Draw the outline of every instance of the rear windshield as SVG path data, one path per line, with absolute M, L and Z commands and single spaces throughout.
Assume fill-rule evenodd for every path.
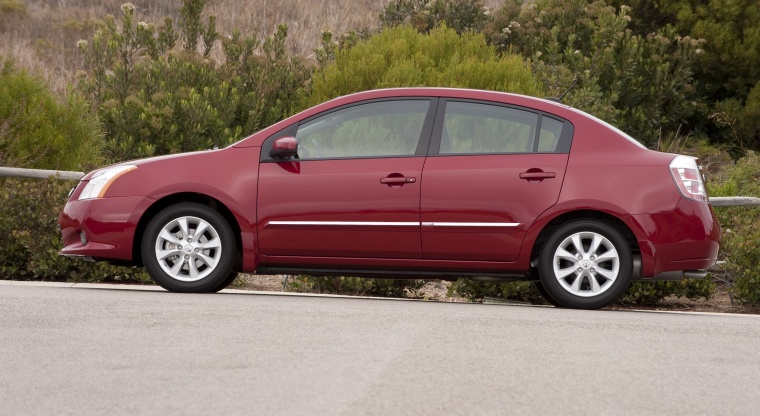
M 571 108 L 572 110 L 577 112 L 607 127 L 626 139 L 632 143 L 643 149 L 647 149 L 645 146 L 629 135 L 616 127 L 592 115 L 577 109 Z

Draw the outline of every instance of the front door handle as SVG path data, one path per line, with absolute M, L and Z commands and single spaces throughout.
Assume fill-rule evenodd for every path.
M 387 178 L 382 178 L 380 179 L 380 183 L 385 184 L 396 184 L 415 183 L 417 178 L 413 177 L 385 177 Z

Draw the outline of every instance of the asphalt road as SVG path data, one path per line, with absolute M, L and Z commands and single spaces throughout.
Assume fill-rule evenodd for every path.
M 579 311 L 537 307 L 252 294 L 189 295 L 150 291 L 15 285 L 0 284 L 0 414 L 78 415 L 97 414 L 406 415 L 450 414 L 631 415 L 755 415 L 760 413 L 760 316 L 609 311 Z

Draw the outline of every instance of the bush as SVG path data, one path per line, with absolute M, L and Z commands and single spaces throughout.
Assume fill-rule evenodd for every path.
M 95 281 L 114 281 L 145 282 L 149 280 L 143 271 L 135 269 L 111 266 L 105 263 L 87 263 L 82 260 L 58 255 L 62 243 L 57 226 L 57 219 L 68 192 L 73 184 L 69 181 L 60 181 L 54 178 L 44 180 L 30 179 L 2 178 L 0 185 L 0 279 L 18 280 Z
M 474 88 L 541 96 L 541 89 L 522 59 L 513 55 L 499 56 L 493 48 L 488 46 L 483 35 L 470 33 L 460 35 L 446 26 L 435 27 L 429 34 L 422 34 L 408 26 L 400 26 L 385 29 L 366 40 L 359 41 L 353 46 L 334 51 L 334 60 L 316 72 L 312 79 L 312 87 L 305 95 L 304 108 L 336 97 L 360 91 L 380 88 L 422 86 Z
M 666 297 L 672 296 L 681 297 L 685 297 L 691 300 L 705 299 L 709 299 L 713 296 L 716 285 L 709 276 L 703 279 L 686 279 L 679 281 L 634 281 L 620 299 L 620 302 L 641 305 L 652 305 L 657 303 Z
M 542 304 L 546 303 L 534 286 L 532 282 L 478 282 L 468 279 L 462 278 L 453 283 L 449 288 L 447 297 L 460 296 L 472 301 L 481 301 L 487 297 L 499 298 L 518 301 L 529 302 L 533 304 Z
M 299 275 L 286 285 L 288 290 L 299 292 L 340 294 L 344 295 L 367 296 L 392 297 L 402 298 L 422 287 L 424 280 L 406 280 L 350 277 L 338 276 L 318 277 L 303 275 Z
M 421 32 L 428 32 L 440 23 L 444 23 L 460 34 L 466 31 L 482 31 L 482 30 L 490 12 L 484 5 L 482 0 L 394 0 L 387 5 L 380 16 L 381 23 L 386 27 L 408 24 Z
M 123 4 L 120 25 L 111 15 L 105 19 L 105 28 L 97 31 L 90 41 L 80 41 L 79 46 L 87 63 L 86 72 L 79 85 L 91 98 L 105 127 L 107 158 L 115 161 L 164 154 L 206 149 L 230 144 L 243 136 L 282 119 L 293 111 L 297 91 L 310 75 L 309 69 L 300 58 L 289 57 L 286 52 L 287 27 L 281 25 L 275 34 L 261 41 L 254 36 L 243 37 L 238 30 L 221 42 L 224 55 L 222 62 L 216 62 L 211 55 L 211 49 L 218 36 L 213 15 L 204 23 L 200 17 L 207 0 L 185 0 L 180 11 L 180 20 L 177 26 L 168 17 L 160 27 L 142 22 L 133 22 L 134 8 L 131 4 Z
M 531 59 L 534 70 L 553 95 L 560 94 L 571 85 L 573 79 L 578 79 L 578 84 L 567 96 L 565 102 L 614 124 L 646 144 L 653 145 L 660 135 L 669 135 L 679 130 L 684 121 L 695 114 L 698 99 L 694 87 L 693 71 L 702 41 L 678 35 L 672 27 L 665 27 L 643 36 L 628 30 L 631 8 L 626 6 L 615 9 L 603 1 L 571 0 L 549 0 L 518 7 L 518 2 L 511 0 L 497 11 L 485 30 L 488 38 L 500 51 L 518 53 Z
M 721 258 L 726 261 L 726 269 L 730 277 L 731 290 L 736 300 L 742 303 L 754 305 L 760 305 L 760 250 L 760 207 L 717 207 L 715 210 L 723 229 L 721 249 Z M 760 197 L 760 154 L 751 151 L 725 171 L 725 180 L 717 184 L 708 183 L 708 188 L 711 196 L 749 196 Z
M 69 170 L 87 170 L 102 163 L 100 153 L 102 137 L 96 118 L 84 100 L 72 91 L 64 100 L 54 96 L 41 80 L 15 68 L 6 60 L 0 74 L 0 166 Z M 117 268 L 103 264 L 85 263 L 80 260 L 58 256 L 62 244 L 57 225 L 57 219 L 73 182 L 50 178 L 46 180 L 3 178 L 0 182 L 0 278 L 19 280 L 31 279 L 85 281 L 115 280 L 144 281 L 145 275 L 131 269 Z
M 71 92 L 63 100 L 53 95 L 43 81 L 21 70 L 16 69 L 11 60 L 1 61 L 2 68 L 0 68 L 0 166 L 65 170 L 85 170 L 103 162 L 100 153 L 102 137 L 96 117 L 90 112 L 87 103 L 76 92 Z

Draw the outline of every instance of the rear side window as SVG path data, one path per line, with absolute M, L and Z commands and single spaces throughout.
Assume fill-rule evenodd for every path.
M 545 116 L 541 117 L 541 125 L 539 139 L 537 148 L 538 152 L 553 152 L 557 150 L 560 140 L 564 123 L 558 120 Z
M 430 104 L 430 100 L 394 100 L 362 104 L 341 109 L 319 117 L 299 125 L 295 138 L 299 143 L 299 158 L 304 159 L 321 159 L 374 157 L 413 156 L 416 151 Z
M 574 129 L 571 123 L 543 112 L 484 102 L 456 101 L 451 100 L 445 103 L 438 113 L 443 120 L 440 130 L 440 145 L 438 153 L 442 155 L 451 154 L 511 154 L 534 153 L 568 153 L 571 145 Z
M 532 112 L 502 106 L 467 102 L 455 102 L 449 101 L 446 105 L 441 141 L 440 154 L 522 153 L 533 152 L 539 115 Z

